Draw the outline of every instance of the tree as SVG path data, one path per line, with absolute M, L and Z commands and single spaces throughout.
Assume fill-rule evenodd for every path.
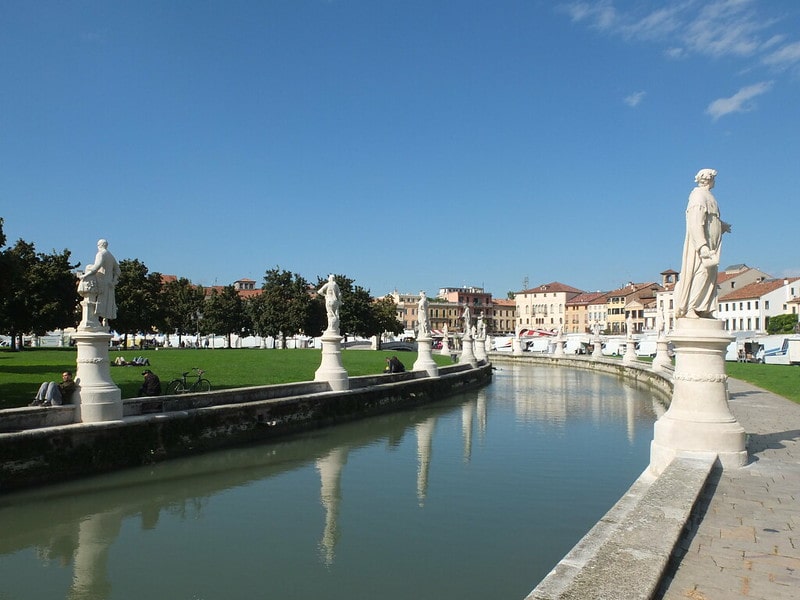
M 44 334 L 48 330 L 68 327 L 77 324 L 77 308 L 79 300 L 77 293 L 76 279 L 73 271 L 80 264 L 70 264 L 70 250 L 64 250 L 60 253 L 53 252 L 49 254 L 37 253 L 33 244 L 20 239 L 14 246 L 2 252 L 0 263 L 3 275 L 2 292 L 0 299 L 0 329 L 7 331 L 12 339 L 12 349 L 23 349 L 22 338 L 24 333 Z
M 205 295 L 202 287 L 193 285 L 188 279 L 182 277 L 176 280 L 168 282 L 162 286 L 159 303 L 163 311 L 163 322 L 166 331 L 175 331 L 178 336 L 178 341 L 180 345 L 182 335 L 190 331 L 199 331 L 199 320 L 202 316 Z
M 784 314 L 782 315 L 777 315 L 770 318 L 767 327 L 767 334 L 775 334 L 792 333 L 795 331 L 798 321 L 798 314 Z
M 395 302 L 389 295 L 381 299 L 375 300 L 372 307 L 375 315 L 376 328 L 377 330 L 374 335 L 378 335 L 379 345 L 381 335 L 385 332 L 393 334 L 401 334 L 404 330 L 404 326 L 397 317 L 397 307 Z
M 159 311 L 161 307 L 159 301 L 162 288 L 162 275 L 156 272 L 150 273 L 146 265 L 137 259 L 125 259 L 120 262 L 121 275 L 115 291 L 118 309 L 117 317 L 112 324 L 115 330 L 125 336 L 125 346 L 127 346 L 127 334 L 141 332 L 146 333 L 152 331 L 162 319 Z
M 221 292 L 212 289 L 211 295 L 206 299 L 204 310 L 203 327 L 204 331 L 225 335 L 227 339 L 227 347 L 231 348 L 231 333 L 239 334 L 244 330 L 249 330 L 249 318 L 243 301 L 232 284 L 222 288 Z
M 254 324 L 255 328 L 262 336 L 281 337 L 285 349 L 285 338 L 301 332 L 307 333 L 306 328 L 311 321 L 311 301 L 308 282 L 301 276 L 277 267 L 266 271 L 261 295 L 253 299 Z

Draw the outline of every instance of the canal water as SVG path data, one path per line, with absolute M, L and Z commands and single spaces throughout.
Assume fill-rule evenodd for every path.
M 0 600 L 47 599 L 113 599 L 228 600 L 262 598 L 289 599 L 522 599 L 623 494 L 647 465 L 654 420 L 662 409 L 657 394 L 609 375 L 550 367 L 498 365 L 490 386 L 421 408 L 287 438 L 278 442 L 229 450 L 0 497 Z

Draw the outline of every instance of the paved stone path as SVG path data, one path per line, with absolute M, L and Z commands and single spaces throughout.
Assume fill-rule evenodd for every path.
M 731 410 L 749 435 L 747 445 L 751 462 L 744 468 L 712 472 L 707 489 L 698 503 L 707 511 L 680 544 L 677 566 L 673 565 L 660 591 L 655 597 L 660 600 L 729 600 L 742 598 L 766 600 L 800 600 L 800 405 L 737 380 L 729 380 Z

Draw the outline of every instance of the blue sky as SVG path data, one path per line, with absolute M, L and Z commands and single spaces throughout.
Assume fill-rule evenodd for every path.
M 84 265 L 94 257 L 96 240 L 104 236 L 116 258 L 139 258 L 153 271 L 184 276 L 203 285 L 226 284 L 247 276 L 261 284 L 265 270 L 278 266 L 313 280 L 330 272 L 345 274 L 376 295 L 467 285 L 482 286 L 497 296 L 555 280 L 585 290 L 610 290 L 626 283 L 659 280 L 661 270 L 680 268 L 686 200 L 699 168 L 717 168 L 716 198 L 733 231 L 723 242 L 722 265 L 745 263 L 779 277 L 800 274 L 798 243 L 800 171 L 800 3 L 793 0 L 560 1 L 306 0 L 132 2 L 4 0 L 0 5 L 0 208 L 9 245 L 21 237 L 43 251 L 67 249 Z

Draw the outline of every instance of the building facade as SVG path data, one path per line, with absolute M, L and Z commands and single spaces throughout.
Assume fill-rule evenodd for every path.
M 515 293 L 515 300 L 517 315 L 517 330 L 528 329 L 537 329 L 558 330 L 566 325 L 566 303 L 584 292 L 576 288 L 557 282 L 553 282 Z
M 751 331 L 755 333 L 766 333 L 770 317 L 786 314 L 797 314 L 800 303 L 800 277 L 780 279 L 767 279 L 751 283 L 719 297 L 719 305 L 716 317 L 724 321 L 726 330 L 733 332 L 738 331 Z

